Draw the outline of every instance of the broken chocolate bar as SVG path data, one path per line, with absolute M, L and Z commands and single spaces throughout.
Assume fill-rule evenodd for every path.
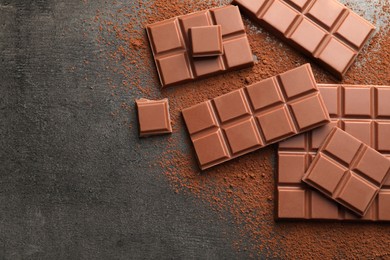
M 281 39 L 290 44 L 297 49 L 312 58 L 341 80 L 367 41 L 374 31 L 375 27 L 367 21 L 336 0 L 233 0 L 232 3 L 238 5 L 240 9 L 256 22 L 260 24 L 272 32 Z

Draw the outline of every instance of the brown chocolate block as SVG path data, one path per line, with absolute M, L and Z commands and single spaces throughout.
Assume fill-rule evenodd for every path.
M 169 133 L 172 133 L 171 121 L 170 119 L 168 99 L 156 100 L 140 99 L 136 100 L 136 104 L 138 112 L 139 125 L 140 137 L 144 137 L 152 135 L 157 135 Z
M 363 18 L 359 16 L 348 8 L 335 0 L 233 0 L 232 3 L 238 5 L 241 10 L 254 20 L 300 51 L 312 58 L 327 69 L 339 79 L 343 77 L 367 41 L 374 31 L 375 27 Z
M 316 156 L 302 179 L 303 181 L 344 206 L 359 215 L 364 216 L 372 203 L 389 174 L 390 170 L 390 160 L 351 135 L 336 126 L 331 131 L 318 151 Z
M 146 29 L 162 87 L 172 86 L 228 71 L 253 66 L 254 62 L 251 50 L 238 7 L 234 6 L 221 7 L 180 16 L 152 24 L 147 25 Z M 198 58 L 192 56 L 191 44 L 189 34 L 189 29 L 195 27 L 212 26 L 215 25 L 221 25 L 222 37 L 223 55 Z
M 222 35 L 221 25 L 217 25 L 215 26 L 209 26 L 193 27 L 189 29 L 190 39 L 191 39 L 192 55 L 194 57 L 206 57 L 222 55 L 223 54 Z
M 316 154 L 318 149 L 333 126 L 338 126 L 354 136 L 361 141 L 375 149 L 390 159 L 390 142 L 388 142 L 390 134 L 390 87 L 384 86 L 329 85 L 320 83 L 318 87 L 331 117 L 331 124 L 319 128 L 291 138 L 279 144 L 278 155 L 277 189 L 276 196 L 277 205 L 276 209 L 276 219 L 308 219 L 317 220 L 390 221 L 390 177 L 382 187 L 369 210 L 364 217 L 360 217 L 333 201 L 301 181 L 303 176 Z M 350 115 L 354 107 L 359 108 L 362 113 L 366 114 L 367 107 L 370 107 L 371 115 Z M 284 209 L 294 207 L 293 205 L 302 205 L 306 209 L 303 214 L 294 211 Z M 295 194 L 299 191 L 305 195 L 300 199 L 290 194 Z M 357 93 L 364 95 L 360 97 Z
M 279 75 L 215 98 L 186 109 L 182 111 L 201 169 L 203 170 L 250 152 L 292 136 L 304 131 L 320 126 L 329 122 L 329 116 L 318 91 L 310 65 L 307 64 Z

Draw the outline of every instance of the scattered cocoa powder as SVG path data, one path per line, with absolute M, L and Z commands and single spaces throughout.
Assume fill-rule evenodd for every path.
M 255 67 L 221 75 L 176 87 L 159 90 L 158 78 L 144 29 L 145 24 L 156 22 L 179 15 L 226 4 L 230 1 L 206 1 L 202 2 L 186 0 L 176 1 L 143 1 L 137 0 L 128 5 L 114 1 L 106 3 L 117 7 L 115 14 L 97 10 L 93 23 L 98 33 L 97 42 L 110 51 L 100 54 L 100 58 L 117 65 L 109 68 L 110 72 L 122 75 L 123 79 L 121 86 L 110 86 L 113 95 L 123 101 L 120 109 L 127 112 L 133 109 L 132 100 L 126 100 L 120 97 L 127 93 L 152 98 L 169 97 L 174 131 L 168 142 L 166 150 L 159 160 L 159 166 L 163 169 L 175 192 L 189 194 L 209 203 L 211 207 L 220 213 L 221 221 L 228 221 L 225 214 L 230 214 L 234 220 L 234 226 L 240 232 L 242 241 L 235 241 L 233 246 L 239 250 L 249 250 L 254 257 L 263 256 L 279 258 L 390 258 L 390 226 L 382 224 L 329 222 L 325 223 L 303 221 L 295 222 L 274 222 L 274 183 L 276 152 L 276 146 L 272 146 L 220 165 L 204 172 L 199 171 L 189 139 L 186 134 L 180 111 L 184 108 L 293 68 L 310 61 L 245 18 L 244 20 L 256 62 Z M 385 0 L 367 1 L 366 7 L 360 7 L 351 0 L 341 1 L 380 26 L 377 32 L 349 71 L 343 83 L 354 84 L 373 84 L 390 85 L 390 44 L 389 21 L 390 3 Z M 314 73 L 318 82 L 325 83 L 336 83 L 335 79 L 322 69 L 312 63 Z M 151 168 L 156 166 L 151 162 Z

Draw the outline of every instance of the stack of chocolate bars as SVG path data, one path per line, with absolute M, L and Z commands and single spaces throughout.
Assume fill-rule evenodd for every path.
M 278 167 L 276 175 L 276 219 L 358 220 L 363 221 L 390 221 L 390 95 L 390 86 L 362 86 L 317 84 L 309 63 L 286 72 L 185 109 L 182 113 L 201 169 L 204 170 L 279 141 L 278 156 Z M 253 66 L 253 57 L 241 16 L 240 11 L 322 66 L 339 79 L 343 77 L 374 31 L 374 26 L 340 3 L 334 0 L 234 0 L 232 5 L 184 15 L 149 25 L 146 29 L 162 86 L 167 87 L 228 71 Z M 154 101 L 142 99 L 137 101 L 141 136 L 171 133 L 168 100 Z

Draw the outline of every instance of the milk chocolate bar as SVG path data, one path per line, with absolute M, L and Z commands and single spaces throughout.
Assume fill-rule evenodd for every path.
M 274 77 L 270 78 L 199 104 L 182 111 L 200 166 L 203 170 L 229 160 L 292 136 L 330 122 L 329 115 L 317 87 L 310 65 L 307 64 Z
M 192 81 L 196 79 L 232 70 L 253 66 L 254 62 L 252 53 L 238 7 L 234 6 L 221 7 L 180 16 L 145 26 L 156 65 L 162 87 L 170 86 Z M 194 58 L 192 54 L 189 33 L 189 29 L 193 27 L 205 26 L 220 25 L 222 32 L 223 55 L 208 57 Z
M 282 220 L 291 219 L 298 220 L 303 219 L 322 220 L 373 221 L 390 221 L 390 178 L 385 182 L 367 213 L 364 217 L 360 217 L 327 198 L 301 181 L 304 174 L 313 160 L 319 147 L 334 125 L 343 129 L 390 159 L 390 102 L 390 86 L 370 86 L 348 85 L 318 84 L 319 89 L 331 118 L 331 123 L 314 130 L 293 137 L 279 144 L 278 153 L 277 189 L 276 196 L 277 205 L 275 209 L 276 213 L 276 219 Z
M 283 40 L 308 56 L 312 58 L 328 70 L 338 78 L 341 79 L 353 63 L 356 57 L 374 31 L 375 27 L 366 20 L 358 15 L 342 4 L 335 0 L 233 0 L 232 3 L 238 5 L 240 9 L 256 22 L 260 24 Z

